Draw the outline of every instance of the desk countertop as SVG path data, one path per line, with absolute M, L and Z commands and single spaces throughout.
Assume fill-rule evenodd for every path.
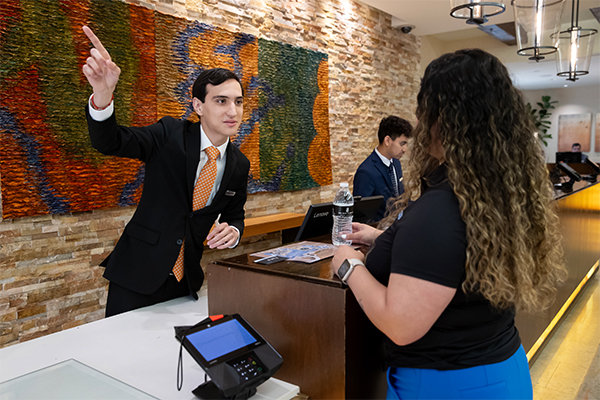
M 0 383 L 69 359 L 73 359 L 151 395 L 163 399 L 195 399 L 191 391 L 204 381 L 204 372 L 185 350 L 183 351 L 184 379 L 182 391 L 177 391 L 176 376 L 179 347 L 179 343 L 174 337 L 174 326 L 195 324 L 208 316 L 208 304 L 206 290 L 201 290 L 198 302 L 189 297 L 181 298 L 97 321 L 5 348 L 0 350 Z M 298 387 L 272 378 L 258 388 L 258 393 L 252 398 L 257 400 L 283 397 L 289 398 L 298 393 Z M 285 397 L 285 391 L 294 393 L 290 396 Z
M 566 191 L 559 189 L 555 188 L 554 197 L 555 200 L 559 200 L 577 193 L 596 185 L 600 184 L 600 177 L 596 182 L 592 182 L 583 180 L 578 182 L 574 182 L 572 190 Z
M 218 261 L 215 263 L 224 266 L 256 271 L 269 274 L 282 276 L 293 279 L 297 279 L 319 284 L 324 285 L 344 288 L 344 286 L 338 278 L 333 276 L 330 266 L 332 258 L 331 257 L 312 263 L 308 263 L 289 261 L 283 261 L 268 265 L 257 264 L 253 261 L 260 258 L 247 254 L 238 256 Z

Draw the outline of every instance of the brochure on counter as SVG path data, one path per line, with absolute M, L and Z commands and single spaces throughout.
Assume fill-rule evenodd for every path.
M 251 256 L 266 258 L 264 257 L 279 257 L 284 258 L 288 261 L 311 263 L 332 257 L 336 249 L 335 245 L 326 243 L 307 241 L 304 241 L 295 243 L 256 253 L 251 254 Z

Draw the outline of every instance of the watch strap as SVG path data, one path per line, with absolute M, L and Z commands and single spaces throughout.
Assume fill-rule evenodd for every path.
M 349 261 L 350 266 L 346 273 L 341 277 L 340 278 L 343 283 L 346 284 L 356 265 L 364 265 L 364 264 L 361 260 L 357 259 L 347 259 L 348 263 Z

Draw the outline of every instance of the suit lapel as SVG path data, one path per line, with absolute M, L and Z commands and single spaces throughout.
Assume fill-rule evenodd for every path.
M 390 189 L 392 188 L 392 183 L 389 172 L 388 168 L 385 165 L 377 153 L 374 151 L 372 154 L 372 158 L 374 165 L 377 170 L 379 170 L 387 184 Z
M 220 184 L 219 189 L 214 198 L 212 204 L 216 204 L 218 200 L 222 197 L 227 188 L 227 184 L 230 180 L 232 176 L 235 169 L 237 160 L 237 156 L 234 151 L 234 148 L 230 141 L 228 142 L 226 153 L 227 157 L 226 159 L 225 170 Z
M 194 187 L 194 183 L 200 158 L 200 123 L 192 123 L 185 132 L 185 143 L 184 143 L 186 162 L 186 180 L 188 191 L 188 196 L 191 208 Z
M 394 165 L 397 177 L 399 180 L 402 176 L 402 170 L 400 161 L 397 159 L 395 158 L 392 160 Z

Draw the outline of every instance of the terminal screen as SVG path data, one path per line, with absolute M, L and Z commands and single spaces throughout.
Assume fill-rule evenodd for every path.
M 237 320 L 234 319 L 185 336 L 202 356 L 208 362 L 246 346 L 247 346 L 257 341 Z

